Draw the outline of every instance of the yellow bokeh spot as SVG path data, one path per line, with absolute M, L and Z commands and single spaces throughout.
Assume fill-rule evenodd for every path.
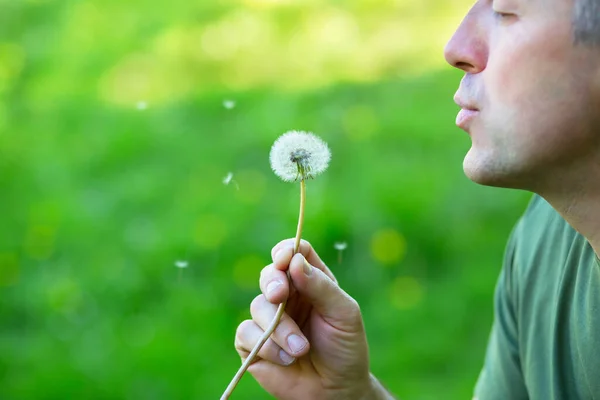
M 19 46 L 12 43 L 0 42 L 0 60 L 3 60 L 0 64 L 0 93 L 2 93 L 10 84 L 16 80 L 16 78 L 21 72 L 23 68 L 25 58 L 23 49 Z
M 239 188 L 235 193 L 237 198 L 242 202 L 248 204 L 256 204 L 260 202 L 264 196 L 267 184 L 266 177 L 261 172 L 254 170 L 243 170 L 234 174 L 233 178 L 236 182 Z
M 0 286 L 8 286 L 14 284 L 18 281 L 19 273 L 19 262 L 17 254 L 10 252 L 0 252 Z
M 414 278 L 405 276 L 396 278 L 392 283 L 389 289 L 389 295 L 391 304 L 395 307 L 401 310 L 407 310 L 415 307 L 423 300 L 423 288 L 419 282 Z
M 56 231 L 54 227 L 46 225 L 34 225 L 29 228 L 25 241 L 25 251 L 32 259 L 43 260 L 48 259 L 54 251 L 55 245 Z
M 194 234 L 195 243 L 202 248 L 212 250 L 217 248 L 223 242 L 227 235 L 227 227 L 224 221 L 216 215 L 204 215 L 197 222 Z
M 380 263 L 388 265 L 399 262 L 404 256 L 406 252 L 406 242 L 404 238 L 400 233 L 393 229 L 385 229 L 379 231 L 374 234 L 371 240 L 371 253 L 373 258 Z
M 236 262 L 233 268 L 233 280 L 239 287 L 247 289 L 253 289 L 258 287 L 260 272 L 265 265 L 265 261 L 257 255 L 249 255 L 243 257 Z
M 184 70 L 183 66 L 169 63 L 173 60 L 163 60 L 156 54 L 148 53 L 130 54 L 105 73 L 101 80 L 99 89 L 101 98 L 109 102 L 133 108 L 141 99 L 152 104 L 159 104 L 188 93 L 193 84 L 189 71 Z

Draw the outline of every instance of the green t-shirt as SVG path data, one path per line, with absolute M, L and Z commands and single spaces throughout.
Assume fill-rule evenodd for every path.
M 527 210 L 512 232 L 506 251 L 503 267 L 496 287 L 494 306 L 495 315 L 484 365 L 475 388 L 475 398 L 479 400 L 557 400 L 600 399 L 600 263 L 589 243 L 577 232 L 541 197 L 535 195 Z

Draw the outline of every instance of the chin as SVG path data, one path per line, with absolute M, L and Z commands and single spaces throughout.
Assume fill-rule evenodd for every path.
M 466 176 L 472 181 L 480 185 L 507 188 L 520 189 L 524 186 L 518 176 L 507 166 L 490 157 L 476 157 L 473 153 L 473 148 L 467 154 L 463 162 L 463 170 Z

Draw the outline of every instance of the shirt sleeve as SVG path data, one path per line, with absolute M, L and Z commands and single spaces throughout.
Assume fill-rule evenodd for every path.
M 519 226 L 511 234 L 506 251 L 503 266 L 496 285 L 494 300 L 494 320 L 487 347 L 484 364 L 477 381 L 474 392 L 474 399 L 479 400 L 525 400 L 529 398 L 522 372 L 519 351 L 518 328 L 516 314 L 517 308 L 516 293 L 513 286 L 515 274 L 513 273 L 514 255 L 516 251 L 516 242 L 515 238 L 518 234 Z

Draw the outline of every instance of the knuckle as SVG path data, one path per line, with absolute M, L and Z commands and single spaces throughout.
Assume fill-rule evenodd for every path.
M 270 264 L 266 266 L 261 270 L 260 275 L 259 281 L 261 282 L 265 280 L 265 279 L 268 275 L 268 273 L 273 264 Z
M 246 331 L 252 326 L 253 326 L 254 322 L 253 320 L 247 319 L 240 323 L 237 330 L 239 335 L 241 335 Z
M 253 299 L 250 305 L 250 311 L 253 316 L 258 310 L 264 302 L 264 296 L 263 294 L 259 294 Z
M 247 332 L 250 327 L 253 323 L 253 321 L 251 320 L 244 320 L 243 322 L 239 324 L 236 330 L 236 332 L 234 342 L 235 348 L 240 349 L 244 348 L 243 347 L 243 340 L 245 332 Z

